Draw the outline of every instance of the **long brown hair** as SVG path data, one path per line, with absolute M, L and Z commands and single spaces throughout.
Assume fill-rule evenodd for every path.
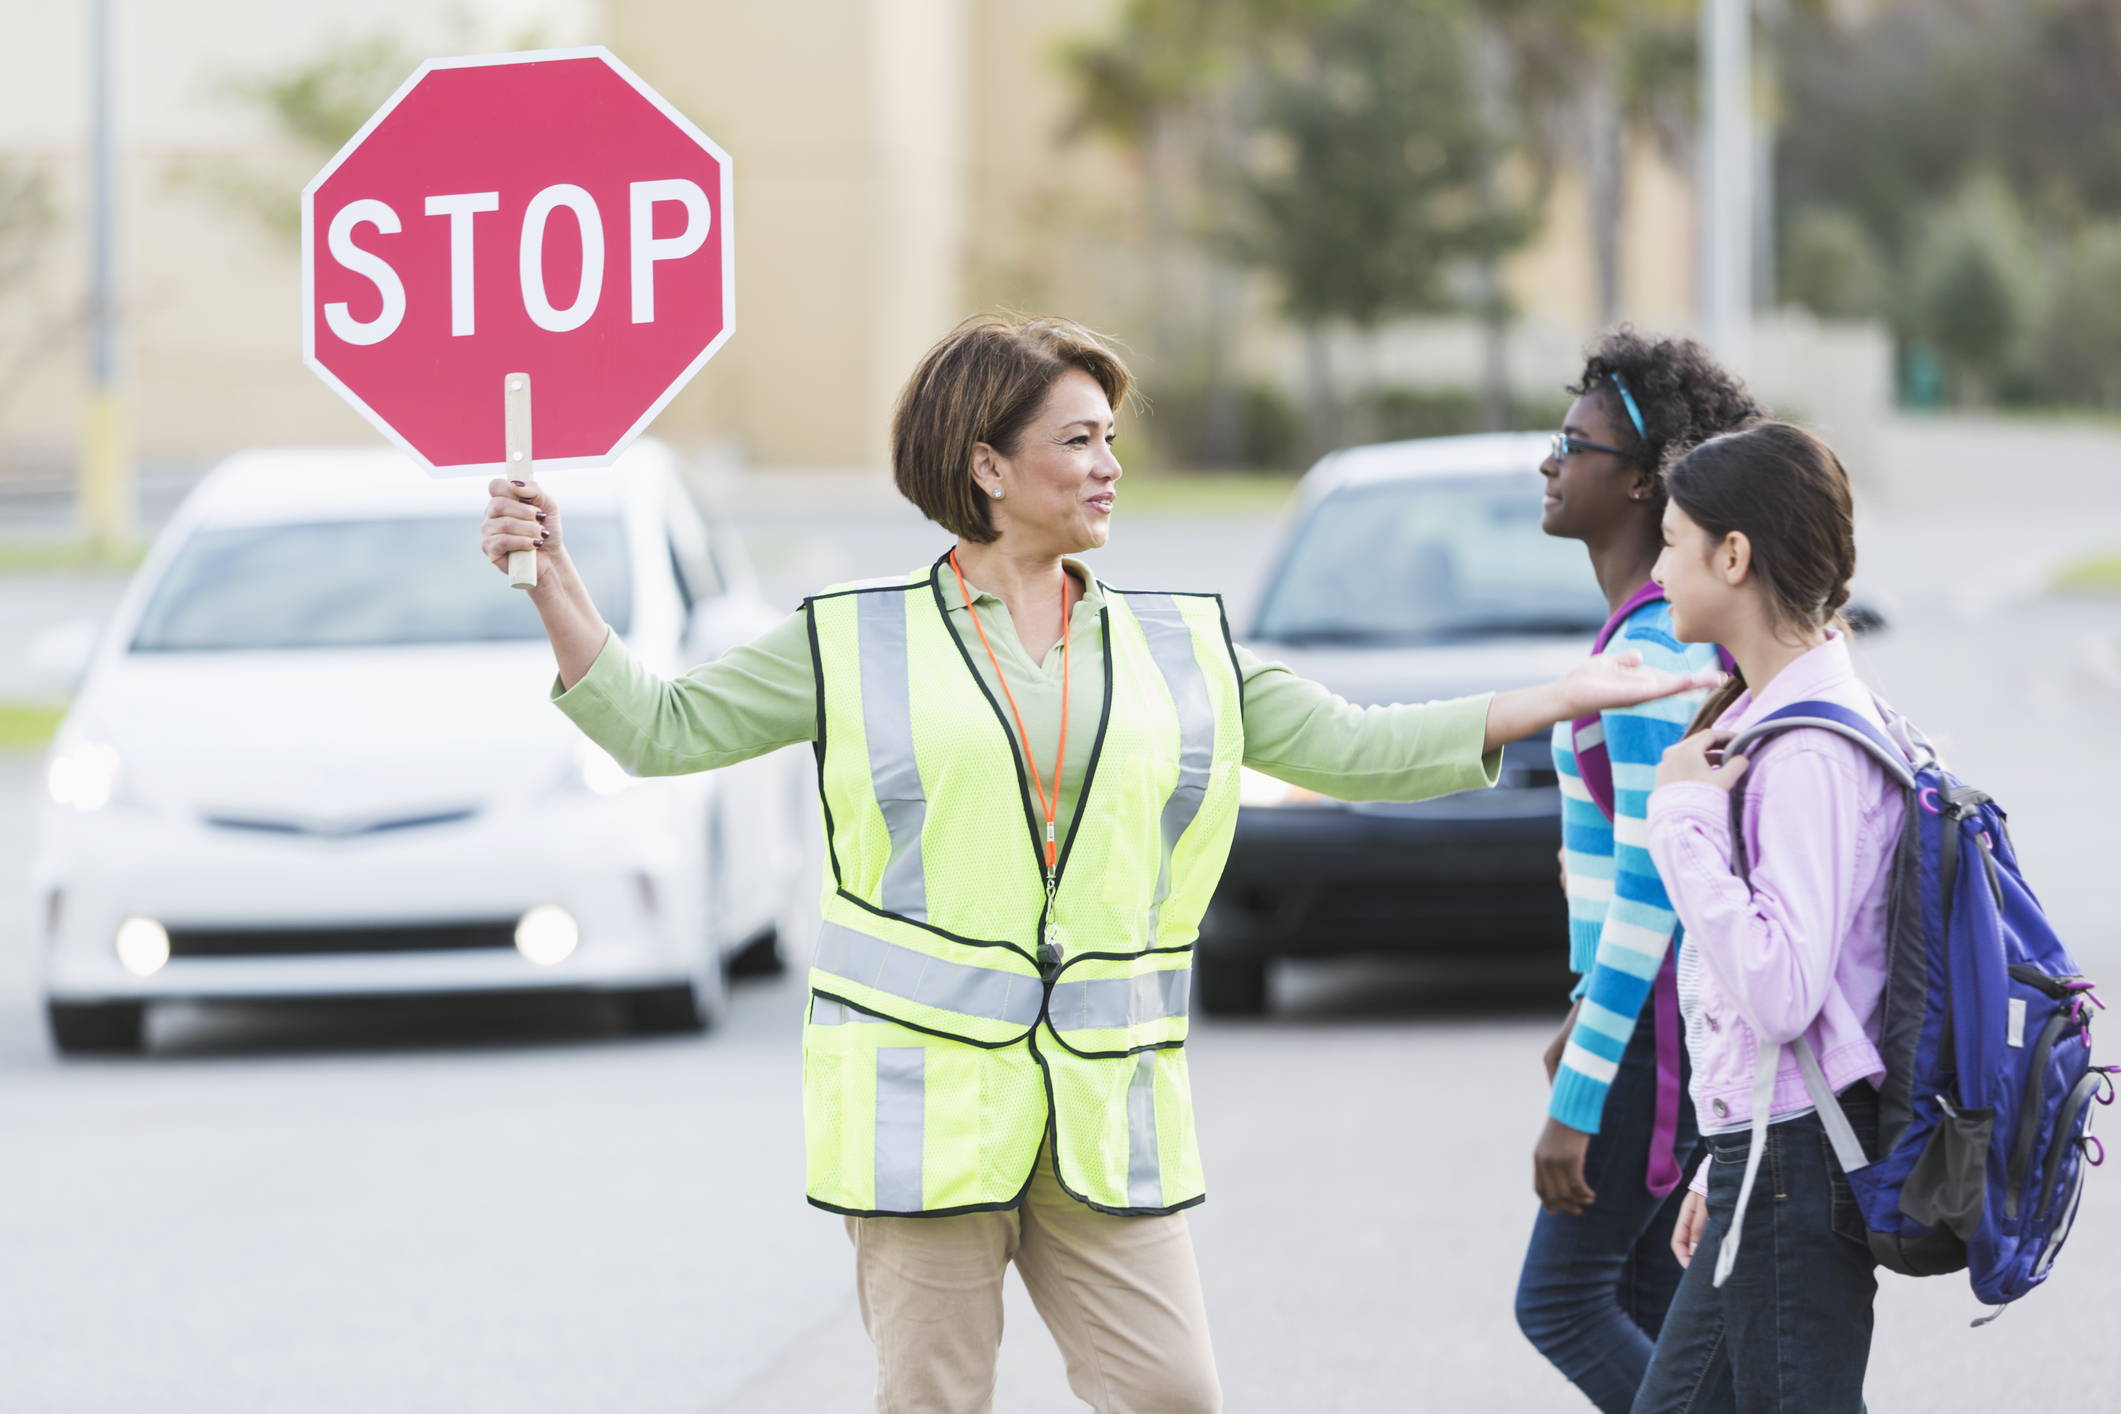
M 1835 452 L 1817 436 L 1793 424 L 1769 420 L 1705 440 L 1672 463 L 1664 473 L 1668 498 L 1719 545 L 1732 532 L 1745 534 L 1751 549 L 1750 569 L 1764 587 L 1777 624 L 1804 631 L 1827 627 L 1847 631 L 1842 615 L 1856 563 L 1852 497 L 1847 472 Z M 1712 725 L 1747 688 L 1741 674 L 1734 672 L 1729 682 L 1706 702 L 1688 729 L 1690 734 Z

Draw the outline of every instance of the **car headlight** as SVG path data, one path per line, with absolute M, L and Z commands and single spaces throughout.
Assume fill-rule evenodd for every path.
M 99 810 L 110 802 L 118 781 L 121 761 L 115 749 L 105 744 L 76 737 L 57 749 L 48 763 L 46 781 L 50 797 L 55 804 L 88 812 Z
M 1324 799 L 1318 792 L 1296 786 L 1250 768 L 1242 768 L 1240 778 L 1240 805 L 1250 807 L 1269 807 L 1312 803 Z
M 528 960 L 541 966 L 552 966 L 564 961 L 575 952 L 580 936 L 578 923 L 568 911 L 556 905 L 540 904 L 526 911 L 519 920 L 514 933 L 515 947 Z
M 591 740 L 584 738 L 578 744 L 576 750 L 576 766 L 581 786 L 593 794 L 600 796 L 612 796 L 622 793 L 638 783 L 638 779 L 630 774 L 608 753 Z

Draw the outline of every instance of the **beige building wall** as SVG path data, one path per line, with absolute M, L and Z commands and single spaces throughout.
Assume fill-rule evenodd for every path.
M 818 0 L 776 7 L 672 4 L 667 0 L 607 0 L 612 47 L 727 146 L 737 163 L 739 333 L 664 418 L 666 435 L 688 438 L 728 431 L 749 461 L 782 466 L 884 465 L 890 406 L 921 353 L 968 313 L 1000 306 L 1064 311 L 1093 322 L 1120 319 L 1136 291 L 1096 273 L 1115 264 L 1086 248 L 1099 222 L 1081 219 L 1087 205 L 1126 207 L 1133 168 L 1108 146 L 1063 140 L 1075 106 L 1059 62 L 1061 44 L 1105 25 L 1122 0 Z
M 1652 139 L 1638 135 L 1628 143 L 1625 175 L 1619 318 L 1647 329 L 1684 330 L 1695 322 L 1696 217 L 1691 179 L 1668 161 Z M 1557 175 L 1543 226 L 1536 238 L 1509 263 L 1505 279 L 1516 306 L 1538 322 L 1578 332 L 1587 339 L 1601 322 L 1587 186 L 1580 173 L 1565 169 Z
M 459 53 L 534 32 L 553 44 L 584 43 L 594 26 L 589 0 L 479 0 L 450 8 L 418 0 L 211 0 L 115 0 L 119 233 L 116 249 L 122 329 L 119 353 L 135 447 L 147 463 L 196 461 L 259 443 L 368 442 L 376 434 L 301 364 L 299 275 L 293 243 L 197 179 L 199 171 L 241 171 L 285 182 L 289 216 L 317 163 L 279 148 L 271 124 L 229 92 L 233 83 L 311 60 L 332 47 L 380 35 L 400 36 L 415 53 Z M 86 393 L 89 85 L 88 4 L 81 0 L 0 0 L 0 160 L 24 163 L 51 174 L 59 219 L 29 285 L 0 300 L 0 473 L 69 469 L 78 449 Z
M 969 34 L 970 0 L 809 0 L 802 4 L 672 4 L 665 0 L 608 0 L 606 26 L 610 46 L 728 149 L 735 164 L 737 334 L 658 424 L 664 435 L 684 442 L 725 436 L 745 459 L 770 465 L 833 466 L 882 463 L 892 400 L 920 351 L 951 325 L 962 307 Z
M 276 73 L 362 38 L 394 33 L 416 53 L 446 54 L 500 46 L 534 30 L 549 45 L 604 42 L 733 154 L 737 281 L 735 337 L 657 422 L 657 433 L 688 449 L 717 447 L 754 465 L 800 467 L 882 466 L 891 401 L 921 351 L 967 312 L 1001 304 L 1070 314 L 1118 336 L 1153 378 L 1156 327 L 1222 328 L 1236 346 L 1277 347 L 1270 289 L 1205 268 L 1154 269 L 1142 237 L 1149 181 L 1138 160 L 1097 139 L 1070 138 L 1077 102 L 1060 60 L 1065 44 L 1109 28 L 1125 0 L 483 0 L 465 10 L 414 0 L 195 0 L 183 5 L 118 0 L 125 355 L 137 445 L 148 462 L 197 461 L 260 442 L 366 443 L 376 434 L 299 362 L 299 273 L 292 242 L 182 172 L 235 166 L 285 183 L 289 212 L 318 159 L 285 151 L 260 113 L 228 97 L 230 79 Z M 34 284 L 0 302 L 0 471 L 71 466 L 80 433 L 84 387 L 87 0 L 0 0 L 0 160 L 29 161 L 55 174 L 61 219 Z M 1692 306 L 1693 228 L 1688 182 L 1642 142 L 1630 157 L 1625 313 L 1645 326 L 1682 327 Z M 1578 345 L 1597 324 L 1582 185 L 1564 174 L 1540 239 L 1508 271 L 1533 351 Z M 1554 357 L 1527 353 L 1522 373 L 1544 383 Z

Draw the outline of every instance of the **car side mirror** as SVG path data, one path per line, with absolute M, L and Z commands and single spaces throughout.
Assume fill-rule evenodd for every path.
M 715 595 L 694 604 L 685 628 L 684 639 L 689 654 L 695 662 L 711 661 L 738 644 L 750 641 L 760 631 L 757 622 L 727 595 Z
M 1843 615 L 1855 635 L 1864 636 L 1884 632 L 1889 626 L 1888 620 L 1881 608 L 1874 603 L 1853 601 L 1843 608 Z

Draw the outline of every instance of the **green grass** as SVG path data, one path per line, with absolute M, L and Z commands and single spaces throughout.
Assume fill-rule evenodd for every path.
M 2074 593 L 2121 593 L 2121 550 L 2093 556 L 2066 567 L 2056 577 L 2054 586 L 2058 591 Z
M 0 701 L 0 752 L 29 753 L 40 751 L 47 745 L 67 710 L 64 705 Z
M 2002 420 L 2056 424 L 2121 431 L 2121 410 L 2098 407 L 2063 405 L 2031 406 L 2006 405 L 1992 408 L 1945 408 L 1938 411 L 1995 417 Z
M 113 547 L 104 547 L 76 541 L 42 540 L 0 540 L 0 574 L 20 574 L 72 570 L 130 570 L 139 564 L 147 550 L 144 543 Z
M 1138 513 L 1155 517 L 1193 515 L 1272 515 L 1284 510 L 1298 480 L 1289 475 L 1210 472 L 1183 473 L 1160 470 L 1136 476 L 1131 474 L 1123 477 L 1118 486 L 1118 509 L 1121 514 Z

